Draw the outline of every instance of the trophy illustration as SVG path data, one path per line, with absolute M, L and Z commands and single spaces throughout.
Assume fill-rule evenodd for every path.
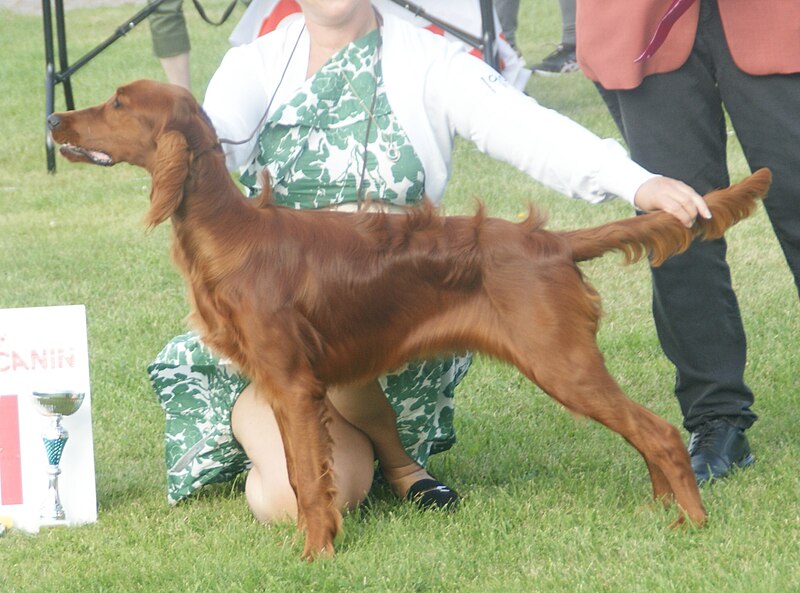
M 64 447 L 69 437 L 68 431 L 61 424 L 63 416 L 71 415 L 78 411 L 84 399 L 84 393 L 64 390 L 51 392 L 33 392 L 32 397 L 36 409 L 51 420 L 43 432 L 42 437 L 48 459 L 49 466 L 47 471 L 49 480 L 48 490 L 41 507 L 40 517 L 44 524 L 58 525 L 64 523 L 66 516 L 60 498 L 58 487 L 58 478 L 61 473 L 59 466 Z

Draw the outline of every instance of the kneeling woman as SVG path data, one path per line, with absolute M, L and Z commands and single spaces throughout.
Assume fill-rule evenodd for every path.
M 293 208 L 355 209 L 364 200 L 398 212 L 416 206 L 426 197 L 440 204 L 448 178 L 455 134 L 474 141 L 482 151 L 510 163 L 559 192 L 597 202 L 617 194 L 643 210 L 668 209 L 688 225 L 698 213 L 709 216 L 702 198 L 678 181 L 652 175 L 628 159 L 618 143 L 602 140 L 568 119 L 543 107 L 506 84 L 490 67 L 444 39 L 389 15 L 383 20 L 368 0 L 299 0 L 303 13 L 286 18 L 278 29 L 248 45 L 230 50 L 209 84 L 204 106 L 223 142 L 229 169 L 244 168 L 241 181 L 255 195 L 266 168 L 276 203 Z M 247 499 L 256 517 L 265 520 L 296 515 L 296 502 L 288 481 L 284 451 L 272 410 L 243 377 L 227 367 L 191 333 L 169 342 L 149 370 L 167 416 L 166 450 L 170 501 L 180 500 L 205 484 L 229 479 L 251 466 L 246 485 Z M 430 455 L 453 445 L 453 391 L 469 367 L 469 355 L 414 362 L 364 385 L 337 387 L 329 392 L 335 478 L 342 510 L 360 504 L 371 486 L 374 457 L 395 493 L 425 507 L 453 506 L 458 496 L 424 469 Z

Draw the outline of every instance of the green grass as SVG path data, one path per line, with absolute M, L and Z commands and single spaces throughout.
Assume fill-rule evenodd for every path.
M 748 380 L 756 393 L 760 420 L 749 433 L 759 463 L 745 472 L 703 491 L 711 522 L 701 531 L 667 529 L 675 511 L 665 512 L 650 501 L 646 469 L 637 454 L 607 429 L 572 418 L 510 368 L 479 357 L 459 392 L 457 411 L 458 445 L 432 460 L 432 471 L 465 495 L 461 509 L 453 515 L 416 513 L 381 490 L 368 508 L 348 516 L 335 559 L 309 564 L 298 561 L 303 542 L 292 525 L 259 526 L 251 517 L 242 494 L 230 486 L 212 488 L 177 508 L 167 507 L 162 452 L 163 417 L 146 379 L 144 368 L 167 340 L 182 330 L 186 307 L 182 283 L 168 259 L 168 225 L 147 234 L 142 225 L 150 181 L 141 170 L 122 165 L 111 170 L 59 162 L 56 176 L 45 172 L 41 19 L 0 11 L 3 63 L 0 69 L 0 119 L 3 123 L 3 147 L 0 151 L 0 308 L 85 303 L 88 314 L 99 515 L 97 524 L 30 535 L 12 531 L 0 539 L 0 592 L 14 592 L 466 591 L 539 592 L 791 592 L 800 590 L 800 514 L 797 454 L 800 449 L 798 391 L 800 312 L 790 277 L 763 211 L 730 232 L 730 260 L 750 343 Z M 621 267 L 619 257 L 610 256 L 583 267 L 604 298 L 606 314 L 599 337 L 611 371 L 630 396 L 678 425 L 681 417 L 671 392 L 673 371 L 660 352 L 649 311 L 650 291 L 647 266 Z M 591 206 L 557 196 L 507 166 L 490 160 L 459 142 L 446 205 L 450 213 L 472 211 L 475 199 L 483 199 L 492 214 L 515 220 L 531 200 L 549 212 L 552 228 L 585 226 L 631 214 L 623 203 Z M 118 84 L 140 77 L 163 78 L 144 25 L 136 28 L 73 78 L 78 108 L 104 100 Z M 541 102 L 561 110 L 602 135 L 615 135 L 613 125 L 590 83 L 575 75 L 553 79 L 534 79 L 527 90 Z M 71 57 L 81 56 L 137 10 L 137 5 L 68 11 Z M 557 3 L 550 0 L 524 0 L 519 41 L 530 62 L 544 56 L 559 39 Z M 229 26 L 212 30 L 187 6 L 194 45 L 194 78 L 198 96 L 225 50 Z M 734 180 L 747 173 L 737 145 L 731 147 Z M 211 0 L 208 9 L 220 12 L 227 0 Z

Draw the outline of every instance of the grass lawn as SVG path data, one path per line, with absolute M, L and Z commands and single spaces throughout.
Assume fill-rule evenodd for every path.
M 45 172 L 42 19 L 0 10 L 2 148 L 0 152 L 0 308 L 85 303 L 88 317 L 99 516 L 96 524 L 29 535 L 13 530 L 0 539 L 0 592 L 60 592 L 433 591 L 786 593 L 800 591 L 800 483 L 797 460 L 800 444 L 798 390 L 800 307 L 789 273 L 763 211 L 729 232 L 730 260 L 751 348 L 747 379 L 757 395 L 758 422 L 748 434 L 759 462 L 749 470 L 703 491 L 711 521 L 704 530 L 668 530 L 675 513 L 652 504 L 646 468 L 638 455 L 615 435 L 595 424 L 575 420 L 510 368 L 479 356 L 459 391 L 457 410 L 458 445 L 432 459 L 432 471 L 465 496 L 460 510 L 455 514 L 418 513 L 379 490 L 369 507 L 347 516 L 335 559 L 308 564 L 298 560 L 303 543 L 292 524 L 261 526 L 251 517 L 242 493 L 230 485 L 215 487 L 174 508 L 167 507 L 162 447 L 163 416 L 143 370 L 165 342 L 184 329 L 186 306 L 182 282 L 168 260 L 169 225 L 145 234 L 142 222 L 151 183 L 143 170 L 124 165 L 110 169 L 69 164 L 59 157 L 57 175 Z M 651 319 L 649 272 L 645 264 L 623 267 L 616 255 L 583 266 L 604 299 L 606 313 L 599 337 L 610 369 L 628 395 L 678 425 L 681 417 L 672 393 L 673 370 L 660 351 Z M 479 198 L 493 215 L 516 220 L 531 201 L 550 212 L 551 228 L 587 226 L 632 214 L 622 202 L 591 206 L 560 197 L 507 166 L 484 157 L 468 144 L 459 142 L 446 204 L 449 213 L 470 212 Z M 105 100 L 117 85 L 141 77 L 164 79 L 152 53 L 147 24 L 136 28 L 73 77 L 78 108 Z M 606 137 L 616 131 L 592 85 L 577 74 L 559 78 L 533 78 L 528 93 Z M 114 8 L 75 9 L 67 12 L 71 58 L 76 59 L 111 33 L 141 6 L 132 4 Z M 559 40 L 559 12 L 554 0 L 523 0 L 519 41 L 529 63 L 545 56 Z M 193 76 L 198 97 L 225 50 L 232 23 L 216 29 L 202 23 L 190 3 L 186 3 L 193 43 Z M 731 133 L 732 179 L 742 178 L 747 170 Z M 208 12 L 219 14 L 228 0 L 207 0 Z

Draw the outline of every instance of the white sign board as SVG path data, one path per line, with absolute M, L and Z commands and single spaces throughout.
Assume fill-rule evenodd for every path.
M 59 463 L 58 489 L 65 516 L 63 524 L 74 525 L 97 521 L 97 514 L 86 318 L 84 306 L 61 306 L 55 307 L 0 309 L 0 519 L 13 521 L 13 527 L 36 533 L 41 526 L 51 523 L 40 518 L 41 507 L 48 494 L 48 455 L 41 435 L 54 420 L 39 412 L 33 402 L 34 392 L 72 391 L 84 394 L 83 402 L 75 413 L 62 417 L 61 424 L 69 434 Z

